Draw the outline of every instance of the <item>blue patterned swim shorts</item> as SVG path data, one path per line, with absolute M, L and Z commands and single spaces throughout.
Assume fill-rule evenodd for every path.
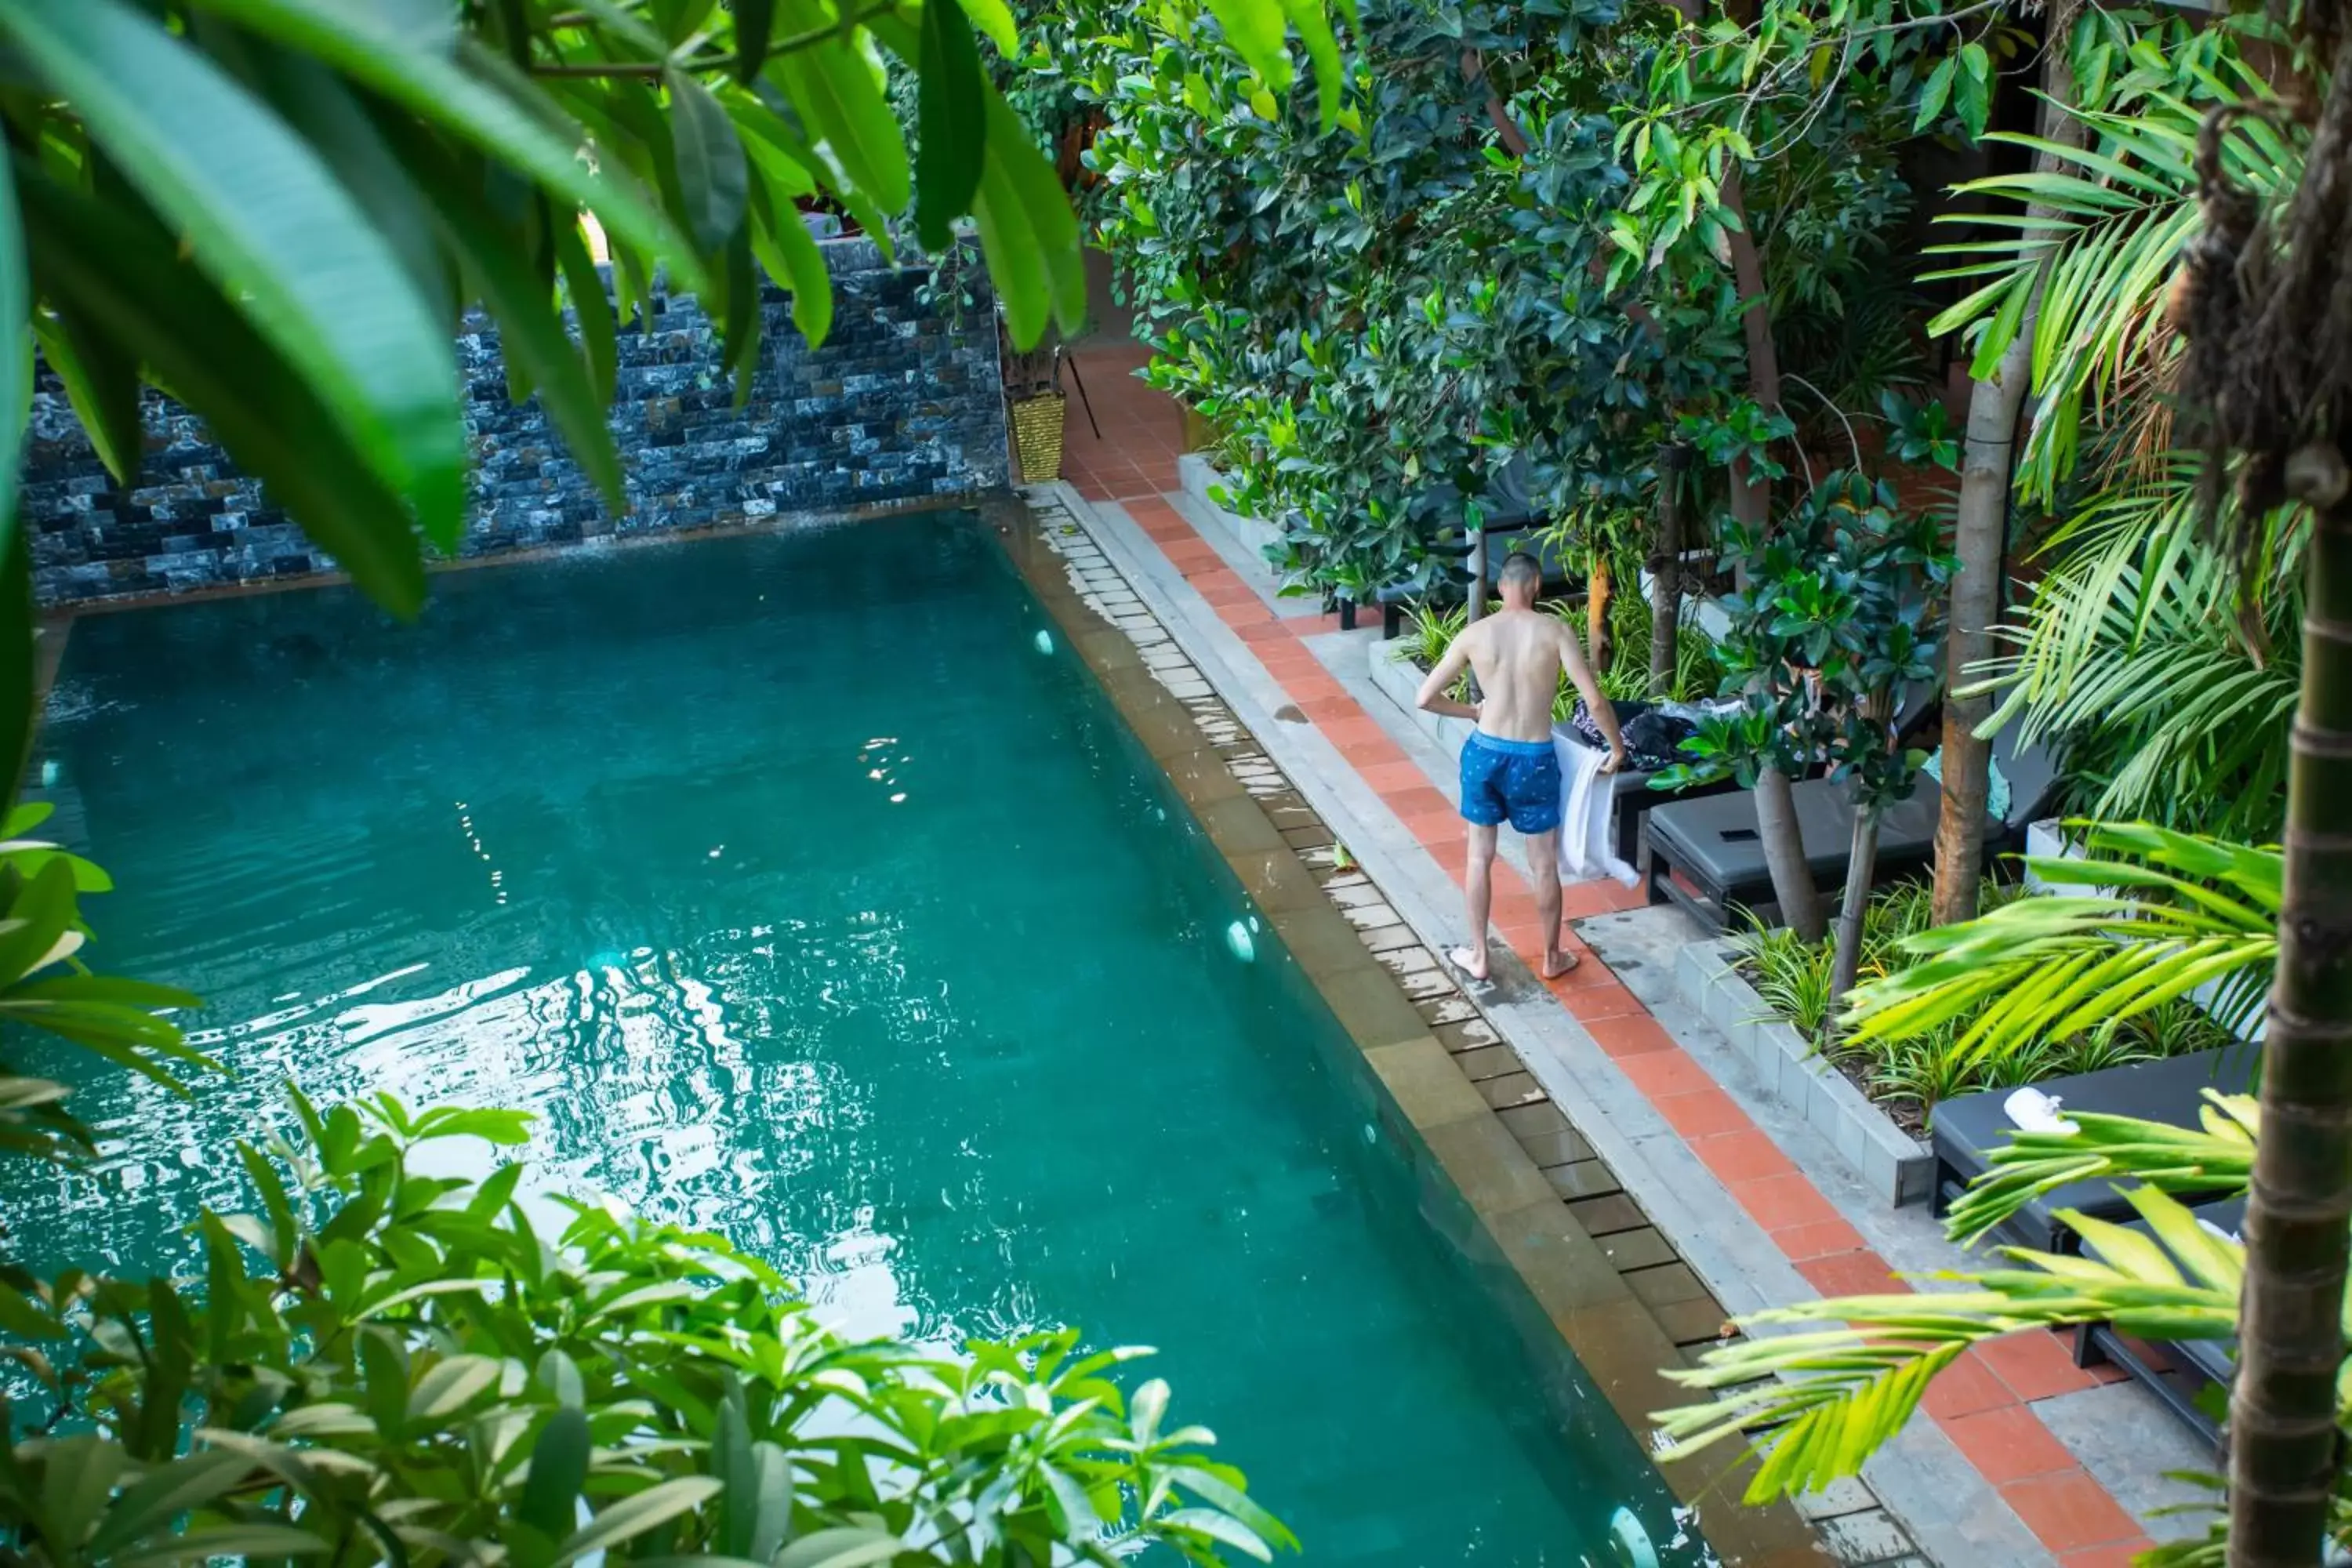
M 1558 829 L 1562 819 L 1561 776 L 1552 742 L 1505 741 L 1475 730 L 1462 749 L 1460 760 L 1461 816 L 1473 825 L 1496 826 L 1507 819 L 1515 831 L 1530 836 Z

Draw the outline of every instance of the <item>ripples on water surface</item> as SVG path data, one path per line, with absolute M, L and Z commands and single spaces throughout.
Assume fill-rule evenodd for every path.
M 1070 1321 L 1098 1341 L 1158 1344 L 1182 1416 L 1210 1424 L 1321 1563 L 1612 1564 L 1605 1521 L 1630 1498 L 1662 1539 L 1673 1531 L 1663 1488 L 1580 1375 L 1528 1359 L 1505 1318 L 1433 1239 L 1405 1168 L 1367 1130 L 1336 1024 L 1268 936 L 1244 964 L 1225 939 L 1244 901 L 1079 665 L 1064 650 L 992 542 L 966 521 L 918 518 L 811 535 L 743 538 L 439 577 L 421 626 L 392 627 L 344 590 L 299 593 L 84 618 L 74 630 L 42 750 L 70 831 L 123 887 L 93 905 L 102 964 L 205 994 L 195 1027 L 236 1073 L 185 1106 L 121 1075 L 52 1060 L 83 1085 L 76 1107 L 115 1131 L 101 1184 L 0 1168 L 12 1229 L 38 1251 L 142 1268 L 169 1264 L 196 1205 L 243 1203 L 228 1141 L 286 1116 L 284 1081 L 327 1100 L 365 1091 L 532 1110 L 544 1181 L 726 1233 L 793 1273 L 848 1329 L 945 1342 Z

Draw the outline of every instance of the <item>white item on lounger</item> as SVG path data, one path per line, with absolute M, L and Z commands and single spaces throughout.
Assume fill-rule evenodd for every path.
M 2011 1122 L 2021 1131 L 2034 1132 L 2074 1133 L 2079 1130 L 2076 1124 L 2060 1115 L 2063 1100 L 2049 1095 L 2037 1088 L 2028 1086 L 2013 1091 L 2003 1102 L 2003 1109 Z

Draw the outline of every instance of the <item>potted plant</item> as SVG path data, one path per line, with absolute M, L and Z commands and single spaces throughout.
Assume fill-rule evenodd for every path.
M 1003 377 L 1016 464 L 1022 484 L 1047 483 L 1059 478 L 1063 452 L 1066 400 L 1060 383 L 1061 339 L 1050 326 L 1037 346 L 1028 350 L 1006 350 Z

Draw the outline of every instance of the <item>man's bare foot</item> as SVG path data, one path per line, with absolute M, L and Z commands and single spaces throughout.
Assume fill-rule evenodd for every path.
M 1579 955 L 1556 950 L 1547 950 L 1542 962 L 1541 976 L 1548 981 L 1559 978 L 1573 971 L 1580 961 Z
M 1455 947 L 1449 952 L 1449 960 L 1474 982 L 1484 982 L 1489 977 L 1486 953 L 1465 947 Z

